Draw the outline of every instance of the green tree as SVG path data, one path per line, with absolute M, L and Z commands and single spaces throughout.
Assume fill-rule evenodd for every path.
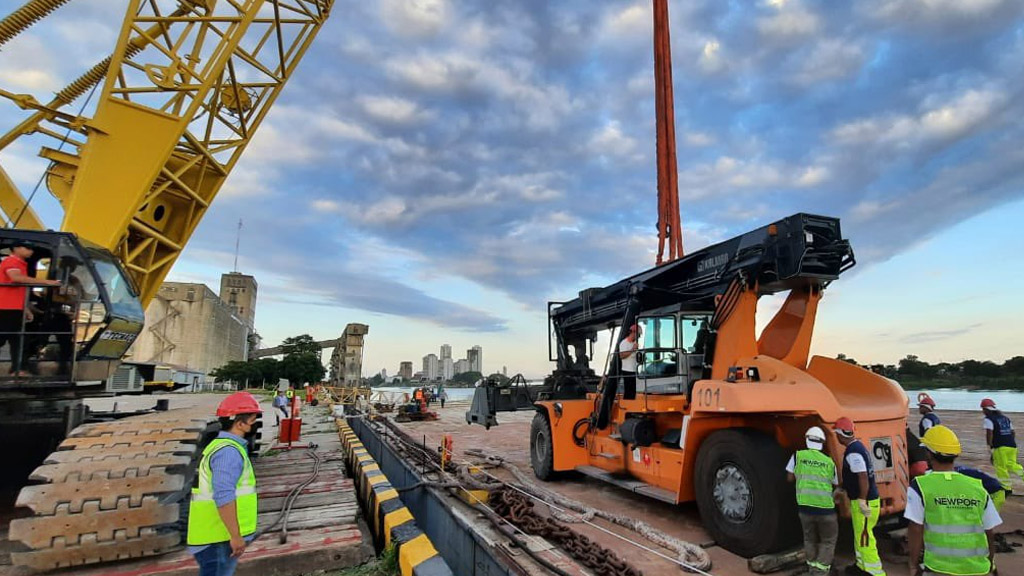
M 321 381 L 325 373 L 325 369 L 320 360 L 314 355 L 307 353 L 291 354 L 282 359 L 279 364 L 279 377 L 287 379 L 291 385 L 297 388 L 307 383 L 315 383 Z
M 369 385 L 372 387 L 380 386 L 384 384 L 384 377 L 379 373 L 378 373 L 369 378 Z
M 852 364 L 856 365 L 858 364 L 856 360 L 847 356 L 847 355 L 843 353 L 837 354 L 836 359 L 842 361 Z
M 918 356 L 914 355 L 909 355 L 899 361 L 899 377 L 924 378 L 934 378 L 938 372 L 937 368 L 926 362 L 920 360 Z
M 1002 366 L 1002 372 L 1004 376 L 1013 376 L 1024 377 L 1024 356 L 1015 356 L 1005 361 Z
M 276 386 L 280 378 L 279 361 L 273 358 L 262 358 L 249 362 L 255 365 L 259 373 L 259 383 L 262 387 L 267 385 Z
M 284 355 L 287 356 L 295 354 L 313 354 L 319 361 L 321 358 L 321 349 L 316 340 L 311 336 L 307 334 L 300 335 L 287 338 L 282 342 L 280 346 Z
M 468 384 L 472 384 L 483 377 L 481 373 L 477 371 L 470 371 L 454 375 L 452 381 L 453 383 Z
M 963 375 L 967 377 L 999 377 L 1001 372 L 1000 366 L 991 361 L 966 360 L 960 363 L 960 370 Z
M 216 382 L 233 382 L 240 385 L 245 385 L 258 380 L 260 375 L 255 366 L 248 362 L 242 361 L 230 361 L 225 365 L 211 371 L 210 375 L 214 377 Z

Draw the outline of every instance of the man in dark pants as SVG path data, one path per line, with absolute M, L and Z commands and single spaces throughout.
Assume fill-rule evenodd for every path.
M 807 449 L 797 451 L 791 458 L 786 468 L 788 481 L 795 484 L 799 518 L 803 529 L 807 571 L 810 576 L 829 576 L 831 570 L 838 533 L 838 524 L 833 496 L 834 487 L 839 484 L 834 460 L 823 452 L 826 440 L 825 433 L 821 428 L 815 426 L 808 429 L 805 435 Z
M 5 344 L 9 345 L 11 361 L 11 373 L 17 376 L 28 376 L 22 369 L 23 343 L 23 325 L 33 320 L 32 312 L 26 308 L 27 286 L 59 286 L 60 282 L 56 280 L 39 279 L 29 276 L 27 260 L 31 258 L 34 252 L 33 247 L 30 243 L 21 241 L 14 244 L 9 255 L 0 262 L 0 348 Z
M 197 473 L 197 485 L 192 489 L 187 530 L 188 549 L 199 566 L 199 576 L 232 576 L 243 553 L 256 532 L 258 507 L 255 472 L 248 455 L 246 437 L 252 434 L 257 420 L 262 410 L 257 400 L 248 392 L 236 392 L 225 398 L 216 411 L 223 431 L 204 449 Z

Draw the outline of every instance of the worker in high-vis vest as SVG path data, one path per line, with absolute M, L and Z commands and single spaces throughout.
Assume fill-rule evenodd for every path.
M 805 432 L 806 449 L 797 451 L 790 459 L 786 467 L 788 481 L 795 482 L 798 515 L 802 524 L 807 571 L 810 576 L 826 576 L 830 573 L 838 534 L 838 524 L 832 490 L 838 485 L 836 466 L 832 458 L 822 451 L 826 442 L 825 432 L 815 425 Z
M 954 471 L 954 461 L 961 452 L 960 440 L 948 427 L 937 425 L 928 430 L 922 441 L 927 450 L 932 471 L 911 481 L 904 515 L 908 522 L 909 567 L 911 575 L 981 576 L 993 573 L 993 529 L 1003 522 L 981 481 Z
M 875 576 L 886 576 L 877 549 L 877 543 L 873 530 L 877 523 L 880 513 L 880 500 L 871 457 L 862 442 L 855 437 L 855 427 L 851 418 L 841 417 L 835 423 L 833 427 L 839 441 L 845 448 L 841 480 L 841 489 L 849 497 L 856 561 L 854 566 L 848 567 L 845 573 L 868 574 Z
M 191 494 L 187 533 L 187 543 L 199 566 L 199 576 L 230 576 L 234 574 L 237 563 L 256 531 L 257 519 L 256 477 L 249 457 L 246 437 L 254 432 L 257 420 L 262 411 L 257 400 L 249 392 L 236 392 L 224 399 L 216 411 L 222 430 L 204 449 L 197 473 L 197 480 Z
M 1000 411 L 993 400 L 986 398 L 981 401 L 981 405 L 984 415 L 983 426 L 986 431 L 986 443 L 990 447 L 993 466 L 999 479 L 1003 484 L 1004 489 L 1008 490 L 1012 489 L 1011 474 L 1015 474 L 1024 481 L 1024 468 L 1017 462 L 1018 452 L 1013 425 L 1009 418 Z

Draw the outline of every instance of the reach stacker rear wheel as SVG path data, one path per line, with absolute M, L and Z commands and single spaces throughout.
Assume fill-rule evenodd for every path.
M 703 442 L 697 457 L 694 482 L 697 503 L 704 525 L 719 545 L 732 552 L 748 558 L 781 549 L 794 544 L 801 533 L 797 516 L 793 488 L 785 479 L 785 453 L 774 440 L 758 432 L 747 430 L 723 430 L 714 433 Z

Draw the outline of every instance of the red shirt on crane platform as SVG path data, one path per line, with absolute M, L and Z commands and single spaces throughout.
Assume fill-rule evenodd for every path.
M 0 310 L 21 310 L 24 308 L 27 287 L 23 286 L 0 286 Z M 15 269 L 20 270 L 23 275 L 28 276 L 27 266 L 27 262 L 14 255 L 9 255 L 0 262 L 0 284 L 9 284 L 13 282 L 8 273 L 9 270 Z

